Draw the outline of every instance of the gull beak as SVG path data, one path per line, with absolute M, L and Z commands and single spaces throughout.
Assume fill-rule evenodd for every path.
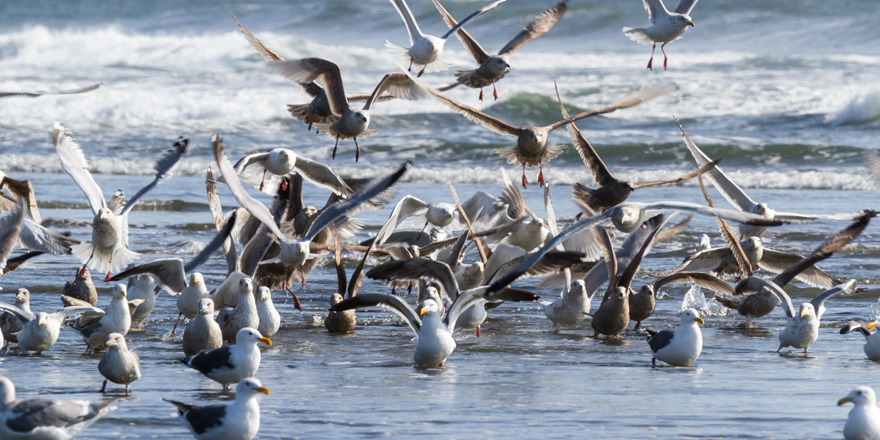
M 844 404 L 845 403 L 853 401 L 848 397 L 846 397 L 841 399 L 840 399 L 837 404 L 839 406 Z
M 260 387 L 255 390 L 266 395 L 270 395 L 270 390 L 266 387 Z
M 867 330 L 868 329 L 871 329 L 876 327 L 879 325 L 875 322 L 872 322 L 866 325 Z
M 259 341 L 267 345 L 272 345 L 272 341 L 269 338 L 263 337 L 259 339 Z M 265 393 L 268 394 L 268 393 L 269 392 Z
M 39 327 L 40 326 L 44 326 L 46 323 L 46 319 L 42 318 L 40 318 L 38 322 Z
M 199 283 L 200 281 L 199 277 L 194 277 L 193 280 L 194 283 Z
M 690 25 L 690 26 L 695 27 L 695 25 L 693 21 L 691 21 L 687 23 Z
M 428 310 L 427 307 L 422 307 L 420 311 L 420 315 L 424 315 Z
M 548 230 L 549 230 L 549 226 L 547 224 L 542 222 L 541 226 L 542 224 L 542 228 L 543 227 Z
M 704 320 L 700 317 L 698 317 L 694 320 L 697 322 L 702 325 L 704 324 Z
M 105 218 L 105 213 L 102 211 L 99 215 L 99 219 L 102 220 L 106 219 Z
M 802 311 L 801 310 L 800 317 L 802 318 L 806 316 L 807 315 L 806 310 Z

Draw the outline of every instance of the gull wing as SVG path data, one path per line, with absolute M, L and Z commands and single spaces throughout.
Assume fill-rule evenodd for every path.
M 471 14 L 464 19 L 456 25 L 450 28 L 441 38 L 445 40 L 454 33 L 455 33 L 470 21 L 481 16 L 487 12 L 495 8 L 499 5 L 507 1 L 508 0 L 498 0 L 490 4 Z
M 374 102 L 378 102 L 378 98 L 387 90 L 391 96 L 401 99 L 416 100 L 427 98 L 430 95 L 422 87 L 415 83 L 408 77 L 401 73 L 388 73 L 383 78 L 366 101 L 363 109 L 369 110 Z
M 821 293 L 809 302 L 813 305 L 817 318 L 821 318 L 825 311 L 824 302 L 829 298 L 835 295 L 840 294 L 848 295 L 853 293 L 856 289 L 857 285 L 855 280 L 849 280 L 849 281 L 838 286 Z
M 39 212 L 35 194 L 32 183 L 28 180 L 20 180 L 11 178 L 0 171 L 0 190 L 5 187 L 9 189 L 17 198 L 25 198 L 27 211 L 26 214 L 30 216 L 35 222 L 40 223 L 42 222 Z M 0 191 L 0 212 L 12 207 L 13 201 Z M 7 207 L 7 199 L 9 203 Z
M 716 188 L 729 202 L 740 210 L 746 212 L 752 212 L 757 203 L 753 200 L 737 185 L 724 173 L 722 169 L 717 166 L 706 172 L 706 176 L 713 184 Z M 687 147 L 695 159 L 698 165 L 703 166 L 710 163 L 711 159 L 695 145 L 684 131 L 678 119 L 674 120 L 679 127 Z
M 313 220 L 307 232 L 303 235 L 303 239 L 307 240 L 311 240 L 327 226 L 351 211 L 368 202 L 391 186 L 401 178 L 405 172 L 409 169 L 411 162 L 407 161 L 396 171 L 390 175 L 380 179 L 374 180 L 358 189 L 347 198 L 337 202 L 323 209 L 319 215 Z
M 648 12 L 651 23 L 655 23 L 658 18 L 663 17 L 669 14 L 662 1 L 663 0 L 643 0 L 644 6 Z
M 675 178 L 663 180 L 645 182 L 635 183 L 631 185 L 633 189 L 637 189 L 679 182 L 697 177 L 700 173 L 706 173 L 717 165 L 721 161 L 721 157 L 710 162 L 705 165 L 701 166 L 699 170 L 695 170 Z
M 270 61 L 268 65 L 286 77 L 294 81 L 302 83 L 309 83 L 316 80 L 320 81 L 328 97 L 329 104 L 332 112 L 337 115 L 341 115 L 349 106 L 345 92 L 340 70 L 336 64 L 320 58 L 305 58 L 296 60 Z
M 802 256 L 795 254 L 782 252 L 764 248 L 761 259 L 757 263 L 760 268 L 776 273 L 780 273 L 803 258 Z M 825 271 L 814 265 L 807 268 L 794 278 L 811 286 L 819 288 L 830 289 L 840 283 Z
M 637 253 L 633 255 L 617 283 L 618 286 L 622 286 L 629 290 L 643 258 L 650 250 L 653 244 L 655 238 L 660 229 L 674 214 L 664 219 L 663 214 L 650 218 L 642 225 L 652 232 L 646 239 Z
M 411 195 L 407 195 L 402 198 L 395 206 L 389 219 L 391 227 L 384 231 L 384 234 L 376 236 L 377 245 L 383 244 L 402 221 L 411 216 L 416 215 L 428 209 L 428 204 L 421 200 Z
M 438 282 L 444 288 L 444 293 L 453 300 L 459 296 L 459 289 L 453 273 L 449 266 L 445 263 L 422 257 L 416 257 L 407 259 L 391 261 L 381 264 L 371 269 L 365 274 L 367 278 L 383 280 L 406 281 L 429 280 Z
M 601 186 L 605 186 L 618 181 L 612 174 L 591 145 L 585 138 L 574 123 L 568 123 L 566 127 L 571 137 L 573 145 L 575 146 L 583 162 L 593 175 L 597 183 Z M 565 119 L 571 119 L 562 102 L 558 91 L 558 87 L 554 84 L 556 88 L 556 92 L 562 114 Z
M 36 315 L 31 312 L 22 309 L 16 306 L 0 302 L 0 310 L 4 310 L 13 314 L 24 323 L 36 319 Z
M 233 211 L 227 220 L 225 225 L 205 247 L 205 248 L 189 261 L 184 267 L 184 273 L 188 273 L 193 271 L 199 266 L 209 259 L 214 253 L 214 252 L 220 248 L 230 235 L 235 225 L 237 216 L 237 211 Z
M 489 58 L 488 54 L 474 38 L 464 29 L 460 29 L 456 32 L 456 36 L 460 41 L 466 50 L 478 64 L 481 64 Z M 443 17 L 444 21 L 450 29 L 458 25 L 458 23 L 437 0 L 433 0 L 435 6 Z
M 338 195 L 348 196 L 355 191 L 330 167 L 331 166 L 297 155 L 295 162 L 295 168 L 300 175 L 306 180 L 315 185 L 329 190 Z
M 89 203 L 94 215 L 97 215 L 99 210 L 107 206 L 102 192 L 100 188 L 94 180 L 88 169 L 88 164 L 80 147 L 73 139 L 70 131 L 63 126 L 60 122 L 56 121 L 53 128 L 53 136 L 56 152 L 60 158 L 62 167 L 73 179 L 82 190 L 88 199 Z
M 660 202 L 644 204 L 636 204 L 645 210 L 664 209 L 683 210 L 698 213 L 709 216 L 719 217 L 728 220 L 751 225 L 766 226 L 778 226 L 792 222 L 775 219 L 769 219 L 751 213 L 708 207 L 692 203 L 684 202 Z
M 659 292 L 662 287 L 668 284 L 687 283 L 695 284 L 701 287 L 706 288 L 718 293 L 733 297 L 736 296 L 733 286 L 726 282 L 710 274 L 702 272 L 693 272 L 681 271 L 656 280 L 652 283 L 655 288 L 655 292 Z
M 78 244 L 79 242 L 68 237 L 50 230 L 42 226 L 31 219 L 25 218 L 21 228 L 19 238 L 23 246 L 31 250 L 58 255 L 71 254 L 71 244 Z
M 173 145 L 171 149 L 167 150 L 159 160 L 155 163 L 154 168 L 155 171 L 154 180 L 138 191 L 135 195 L 130 198 L 122 212 L 123 217 L 129 213 L 140 198 L 149 191 L 166 180 L 172 177 L 174 172 L 188 151 L 188 138 L 181 136 Z
M 186 276 L 183 260 L 178 258 L 168 258 L 164 259 L 159 259 L 140 265 L 117 274 L 110 279 L 110 281 L 119 281 L 136 275 L 145 274 L 153 275 L 159 282 L 163 286 L 176 293 L 180 293 L 187 287 Z
M 624 98 L 610 105 L 597 109 L 584 111 L 572 117 L 564 119 L 553 124 L 548 127 L 550 131 L 554 130 L 566 124 L 590 117 L 613 112 L 617 110 L 632 107 L 648 101 L 667 93 L 673 89 L 672 85 L 667 84 L 663 85 L 657 85 L 640 88 Z
M 692 10 L 698 1 L 699 0 L 680 0 L 674 12 L 678 14 L 689 15 Z
M 419 28 L 414 16 L 413 15 L 405 0 L 390 0 L 393 5 L 403 20 L 409 35 L 411 45 L 415 43 L 415 41 L 423 35 Z
M 338 312 L 353 309 L 358 309 L 378 306 L 386 309 L 394 313 L 404 319 L 409 325 L 416 335 L 419 335 L 421 324 L 421 320 L 413 309 L 402 299 L 394 295 L 379 293 L 361 293 L 357 295 L 340 302 L 330 308 L 330 310 Z
M 15 206 L 9 214 L 0 219 L 0 270 L 5 269 L 6 261 L 8 256 L 19 240 L 19 238 L 25 218 L 24 207 L 24 199 L 20 198 Z
M 509 56 L 531 41 L 544 35 L 560 20 L 567 9 L 568 5 L 568 0 L 563 0 L 537 17 L 522 30 L 506 45 L 500 50 L 499 55 L 505 55 Z
M 76 94 L 83 93 L 94 90 L 100 87 L 103 83 L 98 83 L 93 85 L 84 87 L 83 88 L 62 90 L 48 91 L 17 92 L 6 92 L 0 91 L 0 98 L 23 97 L 33 98 L 45 95 L 55 95 Z

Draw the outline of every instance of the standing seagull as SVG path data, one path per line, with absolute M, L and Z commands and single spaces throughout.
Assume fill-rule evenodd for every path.
M 124 269 L 136 259 L 138 254 L 128 249 L 128 222 L 127 215 L 145 193 L 172 176 L 175 169 L 187 152 L 189 141 L 185 138 L 180 139 L 155 164 L 155 179 L 136 193 L 123 208 L 118 204 L 107 204 L 101 190 L 88 170 L 88 164 L 80 147 L 73 139 L 71 133 L 57 120 L 54 125 L 53 137 L 56 151 L 61 161 L 62 168 L 69 174 L 86 195 L 94 215 L 92 237 L 91 243 L 85 243 L 72 247 L 73 252 L 80 261 L 84 263 L 83 267 L 108 273 L 104 281 L 109 282 L 112 273 Z
M 82 336 L 87 345 L 87 354 L 98 347 L 104 346 L 111 333 L 127 334 L 131 325 L 131 312 L 129 304 L 126 299 L 127 289 L 124 284 L 117 284 L 114 288 L 112 299 L 106 310 L 99 313 L 87 313 L 67 325 Z
M 45 312 L 33 313 L 8 304 L 0 303 L 0 310 L 4 310 L 15 316 L 23 325 L 23 329 L 15 334 L 21 353 L 36 352 L 38 355 L 52 347 L 59 337 L 61 326 L 67 316 L 72 313 L 88 311 L 99 314 L 104 312 L 100 309 L 89 306 L 78 306 L 66 307 L 56 312 L 50 314 Z
M 18 439 L 37 439 L 70 440 L 75 438 L 87 428 L 116 408 L 113 404 L 116 399 L 93 402 L 79 400 L 65 401 L 54 398 L 46 398 L 16 399 L 14 383 L 9 379 L 0 375 L 0 438 L 13 440 Z
M 653 44 L 652 56 L 648 63 L 647 68 L 652 70 L 653 57 L 657 42 L 663 43 L 660 48 L 664 55 L 664 71 L 667 67 L 667 55 L 665 51 L 665 45 L 679 38 L 686 30 L 688 26 L 694 27 L 695 25 L 689 15 L 698 0 L 681 0 L 673 13 L 669 12 L 661 0 L 643 0 L 645 8 L 648 12 L 652 26 L 646 28 L 634 28 L 624 27 L 623 31 L 631 40 L 644 45 Z
M 356 163 L 359 159 L 359 147 L 357 143 L 357 136 L 365 137 L 377 132 L 369 129 L 371 104 L 387 89 L 393 96 L 405 99 L 421 99 L 425 94 L 405 76 L 399 73 L 390 73 L 385 75 L 360 110 L 352 109 L 346 96 L 340 69 L 335 63 L 319 58 L 305 58 L 270 62 L 270 66 L 289 79 L 299 82 L 311 82 L 316 80 L 320 82 L 328 95 L 330 108 L 335 115 L 339 115 L 339 119 L 333 122 L 315 124 L 317 129 L 337 139 L 331 157 L 335 159 L 339 139 L 353 139 L 356 146 Z
M 259 393 L 270 395 L 270 390 L 262 385 L 260 381 L 253 378 L 249 378 L 240 382 L 236 388 L 236 399 L 231 405 L 196 406 L 164 398 L 162 399 L 177 406 L 181 423 L 190 430 L 196 439 L 203 440 L 225 440 L 229 439 L 250 440 L 254 438 L 259 431 L 260 415 L 258 400 Z
M 213 301 L 208 298 L 204 298 L 199 301 L 200 310 L 198 315 L 187 326 L 183 335 L 183 349 L 185 356 L 192 357 L 205 350 L 211 350 L 222 347 L 223 343 L 221 329 L 215 320 L 213 314 L 214 310 Z
M 701 355 L 702 343 L 702 336 L 698 324 L 705 323 L 696 310 L 689 308 L 684 311 L 681 316 L 681 324 L 679 329 L 658 331 L 646 329 L 649 334 L 647 341 L 653 354 L 652 361 L 652 368 L 656 366 L 656 360 L 658 359 L 671 365 L 686 367 L 691 365 Z
M 404 0 L 390 0 L 402 18 L 409 34 L 411 47 L 406 48 L 395 45 L 386 40 L 386 48 L 400 64 L 409 66 L 407 70 L 411 71 L 414 66 L 419 70 L 418 77 L 427 72 L 445 70 L 451 64 L 439 59 L 446 40 L 468 22 L 485 14 L 507 0 L 498 0 L 473 13 L 452 28 L 440 38 L 423 34 L 419 28 L 415 18 Z
M 458 29 L 456 35 L 466 50 L 479 65 L 477 69 L 465 71 L 456 71 L 457 82 L 442 88 L 438 91 L 449 90 L 459 85 L 480 89 L 479 101 L 483 100 L 483 88 L 491 84 L 493 88 L 493 95 L 496 101 L 498 96 L 495 86 L 495 82 L 503 78 L 511 67 L 509 61 L 512 54 L 531 41 L 544 35 L 560 20 L 567 9 L 569 0 L 563 0 L 534 19 L 495 55 L 489 55 L 473 37 L 463 28 Z M 437 0 L 433 0 L 438 11 L 442 14 L 447 25 L 452 29 L 460 25 L 455 20 Z
M 108 348 L 101 359 L 98 365 L 98 370 L 105 378 L 101 392 L 105 392 L 108 380 L 114 383 L 125 385 L 126 396 L 129 394 L 129 385 L 140 378 L 140 360 L 137 354 L 129 350 L 122 334 L 116 333 L 110 334 L 106 343 Z
M 790 298 L 784 290 L 777 288 L 773 283 L 766 283 L 773 293 L 779 297 L 782 302 L 782 307 L 788 319 L 787 326 L 777 335 L 780 342 L 777 354 L 783 347 L 792 347 L 796 349 L 803 349 L 804 353 L 808 353 L 809 346 L 818 339 L 820 320 L 825 311 L 824 302 L 829 298 L 839 293 L 850 294 L 856 289 L 855 279 L 832 289 L 826 291 L 818 295 L 809 302 L 802 303 L 796 314 Z
M 880 409 L 877 404 L 875 393 L 872 388 L 865 386 L 857 386 L 845 397 L 838 401 L 838 406 L 848 402 L 854 403 L 854 407 L 849 414 L 843 430 L 844 440 L 871 440 L 880 438 Z
M 543 170 L 542 166 L 560 154 L 565 146 L 551 146 L 547 145 L 550 132 L 572 122 L 589 117 L 608 113 L 635 106 L 664 94 L 670 90 L 669 86 L 651 86 L 637 90 L 626 97 L 610 105 L 598 109 L 585 111 L 572 117 L 568 117 L 548 126 L 538 127 L 519 127 L 447 97 L 418 80 L 412 74 L 407 73 L 413 81 L 453 111 L 490 130 L 502 135 L 513 136 L 517 138 L 516 147 L 509 149 L 496 149 L 495 152 L 509 163 L 521 165 L 523 170 L 522 182 L 524 189 L 528 182 L 525 176 L 525 168 L 539 166 L 541 170 L 538 177 L 538 183 L 543 186 L 544 182 Z
M 190 358 L 180 360 L 185 364 L 224 386 L 224 390 L 228 391 L 231 383 L 237 383 L 256 374 L 261 362 L 261 355 L 256 343 L 261 342 L 267 345 L 272 345 L 272 341 L 264 337 L 254 328 L 242 328 L 236 335 L 235 345 L 227 346 L 202 352 Z

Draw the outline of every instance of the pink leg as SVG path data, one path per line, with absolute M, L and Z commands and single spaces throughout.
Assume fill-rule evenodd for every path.
M 354 138 L 354 142 L 356 146 L 356 162 L 360 161 L 359 160 L 359 155 L 360 151 L 359 150 L 359 146 L 357 142 L 356 135 Z
M 175 334 L 182 315 L 182 312 L 180 312 L 178 317 L 171 333 L 174 334 Z
M 108 272 L 104 280 L 105 282 L 105 283 L 109 284 L 110 279 L 112 276 L 112 269 L 111 270 L 108 270 Z M 109 263 L 111 267 L 112 268 L 112 255 L 109 262 Z
M 77 276 L 78 277 L 83 277 L 88 264 L 90 262 L 94 255 L 94 246 L 89 258 L 80 271 Z
M 650 70 L 652 70 L 652 64 L 653 60 L 654 52 L 656 48 L 656 43 L 655 43 L 652 48 L 652 54 L 648 64 L 647 67 Z
M 666 43 L 665 43 L 661 45 L 661 51 L 663 52 L 664 56 L 664 70 L 667 70 L 667 62 L 668 60 L 667 55 L 665 52 L 665 47 Z
M 261 179 L 261 183 L 259 188 L 259 192 L 260 190 L 262 192 L 264 185 L 264 183 L 265 175 L 267 171 L 265 168 Z
M 525 164 L 523 164 L 523 170 L 522 181 L 522 185 L 524 189 L 527 188 L 527 179 L 525 175 Z
M 426 222 L 416 239 L 418 241 L 422 235 L 424 231 L 425 230 L 429 223 L 427 222 Z
M 497 90 L 495 86 L 495 80 L 492 81 L 493 89 L 493 96 L 496 101 L 498 98 Z
M 475 332 L 477 337 L 480 337 L 481 335 L 481 327 L 478 325 L 476 328 L 476 332 Z
M 481 86 L 480 91 L 479 100 L 482 101 L 483 101 L 483 89 Z
M 539 186 L 543 187 L 545 184 L 545 182 L 543 172 L 542 163 L 540 166 L 539 164 L 540 170 L 538 180 Z
M 332 154 L 332 159 L 335 160 L 335 157 L 338 145 L 339 137 L 337 134 L 336 141 Z
M 302 308 L 299 300 L 296 294 L 285 285 L 286 286 L 282 286 L 282 290 L 287 290 L 293 297 L 294 302 L 294 306 L 296 310 L 302 311 Z

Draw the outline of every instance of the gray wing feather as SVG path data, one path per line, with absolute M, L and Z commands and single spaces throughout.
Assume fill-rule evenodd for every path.
M 662 287 L 668 284 L 685 283 L 692 283 L 704 288 L 710 289 L 715 292 L 729 296 L 735 296 L 735 290 L 730 284 L 710 274 L 702 272 L 678 272 L 659 279 L 653 282 L 655 288 L 655 292 L 659 292 Z
M 471 14 L 464 19 L 455 26 L 448 30 L 441 38 L 446 39 L 457 31 L 470 21 L 479 17 L 491 10 L 495 8 L 508 0 L 498 0 L 490 4 Z
M 338 195 L 349 196 L 353 191 L 345 182 L 332 168 L 325 164 L 297 155 L 295 162 L 295 168 L 304 179 L 315 185 L 329 190 Z
M 162 285 L 177 293 L 181 292 L 187 287 L 186 276 L 183 260 L 176 258 L 169 258 L 165 259 L 160 259 L 140 265 L 117 274 L 110 279 L 110 281 L 118 281 L 135 275 L 144 274 L 150 274 L 156 277 Z
M 13 314 L 20 320 L 24 323 L 36 319 L 36 316 L 32 312 L 26 311 L 16 306 L 4 303 L 0 303 L 0 309 L 4 310 Z
M 374 293 L 360 293 L 355 296 L 338 303 L 329 309 L 333 311 L 342 311 L 352 309 L 356 309 L 379 306 L 388 309 L 402 318 L 408 323 L 416 335 L 418 336 L 421 324 L 421 320 L 413 309 L 404 301 L 400 298 L 390 294 Z
M 237 213 L 234 210 L 224 226 L 216 235 L 205 247 L 202 251 L 198 254 L 184 266 L 184 273 L 188 273 L 193 271 L 199 266 L 209 259 L 214 253 L 214 252 L 220 248 L 231 233 L 236 221 Z
M 47 229 L 32 220 L 25 218 L 19 238 L 23 246 L 31 250 L 59 255 L 67 254 L 71 253 L 71 244 L 80 243 L 63 235 Z
M 364 275 L 371 279 L 395 280 L 402 281 L 430 280 L 440 282 L 447 296 L 454 300 L 459 296 L 459 289 L 453 273 L 448 264 L 421 257 L 387 262 L 373 268 Z
M 500 50 L 499 55 L 510 55 L 531 41 L 544 35 L 560 20 L 567 9 L 568 4 L 568 0 L 563 0 L 537 17 L 530 23 L 506 45 Z
M 835 295 L 840 294 L 848 295 L 853 293 L 857 285 L 855 280 L 851 280 L 847 282 L 821 293 L 809 302 L 813 305 L 816 314 L 819 319 L 825 312 L 824 302 L 829 298 Z
M 71 176 L 87 197 L 92 211 L 96 216 L 100 209 L 107 206 L 103 194 L 101 190 L 88 170 L 88 164 L 80 147 L 73 139 L 70 131 L 65 128 L 60 122 L 56 121 L 53 128 L 53 138 L 56 151 L 61 161 L 62 168 Z
M 9 254 L 19 240 L 25 218 L 24 202 L 24 198 L 20 198 L 11 212 L 0 220 L 0 271 L 5 267 L 6 261 Z
M 699 0 L 680 0 L 674 12 L 680 14 L 686 15 L 690 15 L 690 13 L 698 1 Z
M 184 137 L 180 137 L 173 145 L 171 149 L 167 150 L 159 160 L 155 163 L 154 168 L 155 171 L 154 180 L 144 187 L 139 190 L 134 196 L 132 196 L 123 210 L 121 215 L 125 215 L 132 210 L 140 198 L 155 187 L 173 176 L 175 170 L 188 152 L 188 139 Z

